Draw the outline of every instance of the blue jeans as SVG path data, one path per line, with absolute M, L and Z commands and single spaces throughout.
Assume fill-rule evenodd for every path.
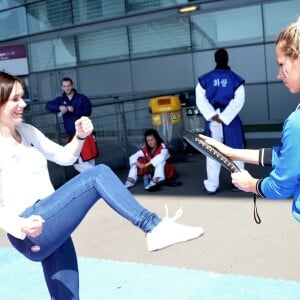
M 37 202 L 32 206 L 26 209 L 20 216 L 27 217 L 31 215 L 40 215 L 45 221 L 42 232 L 38 237 L 34 238 L 28 236 L 23 240 L 18 239 L 8 234 L 8 238 L 14 247 L 29 259 L 35 261 L 41 261 L 43 268 L 45 279 L 52 299 L 79 299 L 79 287 L 77 260 L 75 250 L 70 236 L 83 219 L 91 207 L 101 198 L 115 211 L 145 232 L 151 231 L 161 220 L 156 214 L 150 212 L 139 204 L 119 179 L 109 167 L 105 165 L 98 165 L 88 170 L 81 173 L 66 183 L 49 196 Z M 36 252 L 32 251 L 32 246 L 39 245 L 40 250 Z

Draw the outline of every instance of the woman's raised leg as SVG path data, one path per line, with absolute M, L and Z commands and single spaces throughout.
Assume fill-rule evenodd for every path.
M 44 259 L 52 253 L 61 245 L 62 245 L 80 223 L 91 207 L 101 198 L 113 209 L 123 217 L 127 219 L 146 233 L 152 233 L 147 235 L 148 249 L 150 251 L 160 249 L 173 244 L 195 238 L 201 235 L 204 230 L 200 227 L 193 227 L 181 225 L 174 222 L 177 218 L 164 218 L 163 221 L 154 213 L 150 212 L 138 203 L 129 191 L 125 188 L 123 184 L 110 168 L 104 165 L 99 165 L 82 173 L 73 178 L 48 197 L 38 202 L 34 205 L 23 212 L 20 216 L 27 217 L 31 215 L 40 215 L 45 221 L 42 232 L 37 238 L 26 237 L 24 241 L 16 241 L 10 236 L 11 241 L 17 249 L 30 259 L 37 261 Z

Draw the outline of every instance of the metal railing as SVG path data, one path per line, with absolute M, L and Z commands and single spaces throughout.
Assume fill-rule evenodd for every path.
M 144 131 L 152 126 L 152 116 L 149 107 L 149 101 L 151 97 L 155 97 L 157 95 L 147 95 L 147 97 L 128 96 L 124 97 L 110 97 L 99 99 L 91 99 L 93 104 L 93 111 L 91 117 L 93 121 L 96 134 L 97 142 L 101 144 L 103 141 L 116 143 L 123 149 L 125 158 L 128 158 L 133 145 L 140 146 L 143 144 L 143 137 Z M 46 136 L 60 144 L 65 144 L 67 136 L 63 127 L 63 119 L 56 114 L 45 111 L 45 103 L 33 102 L 28 104 L 24 115 L 25 121 L 39 128 Z M 62 167 L 50 162 L 49 163 L 50 177 L 55 187 L 59 186 L 75 174 L 67 167 Z

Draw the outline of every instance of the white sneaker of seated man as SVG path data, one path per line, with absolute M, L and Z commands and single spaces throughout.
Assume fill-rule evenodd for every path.
M 158 180 L 160 181 L 156 182 L 151 179 L 150 178 L 148 185 L 144 186 L 144 189 L 148 191 L 153 190 L 155 190 L 156 187 L 159 188 L 161 183 L 164 181 L 162 180 Z
M 135 184 L 135 182 L 132 182 L 128 180 L 126 180 L 124 186 L 125 184 L 125 186 L 127 189 L 132 188 Z
M 168 208 L 166 205 L 166 217 L 162 219 L 162 220 L 151 232 L 146 234 L 148 250 L 149 252 L 162 249 L 172 245 L 194 239 L 200 237 L 204 232 L 203 228 L 201 227 L 188 226 L 176 223 L 175 221 L 182 215 L 182 209 L 177 210 L 173 218 L 168 218 Z

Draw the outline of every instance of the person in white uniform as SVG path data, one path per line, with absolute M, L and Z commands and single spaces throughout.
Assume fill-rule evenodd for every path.
M 129 160 L 130 168 L 128 176 L 124 186 L 129 189 L 135 185 L 139 176 L 144 175 L 144 186 L 145 190 L 153 190 L 158 184 L 162 182 L 166 179 L 171 180 L 175 178 L 177 174 L 174 166 L 169 160 L 171 156 L 170 152 L 157 131 L 151 128 L 145 131 L 144 136 L 145 145 L 140 149 L 136 152 L 130 156 Z
M 225 144 L 234 148 L 245 148 L 245 141 L 243 127 L 239 114 L 245 102 L 244 79 L 231 70 L 228 64 L 228 52 L 224 49 L 218 49 L 215 53 L 215 59 L 216 65 L 215 69 L 205 74 L 198 78 L 198 82 L 196 86 L 196 103 L 198 108 L 206 121 L 205 130 L 205 134 Z M 206 158 L 206 169 L 207 177 L 204 181 L 204 188 L 208 194 L 213 194 L 219 189 L 219 178 L 221 167 L 219 163 L 210 158 Z M 244 168 L 244 163 L 240 161 L 236 161 L 237 165 L 242 169 Z

